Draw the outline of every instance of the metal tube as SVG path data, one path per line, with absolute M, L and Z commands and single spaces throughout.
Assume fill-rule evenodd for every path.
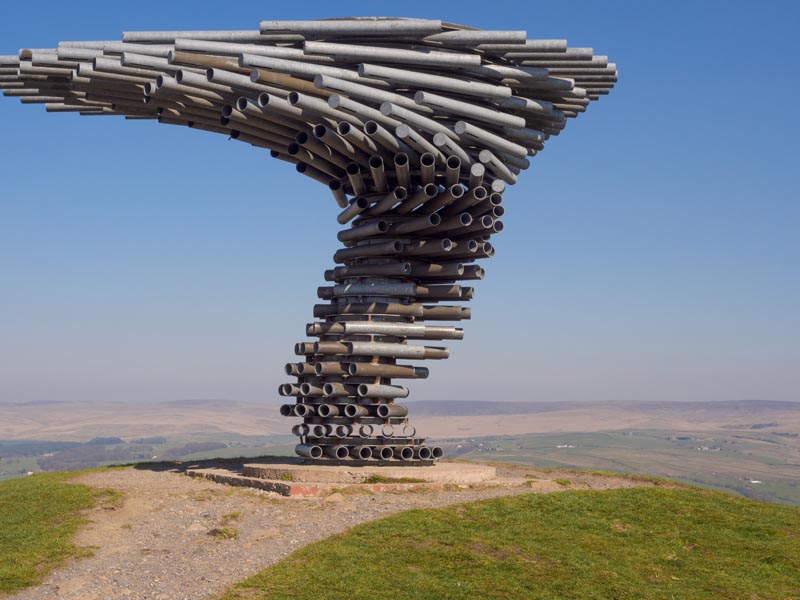
M 399 186 L 407 190 L 411 188 L 410 172 L 409 167 L 409 158 L 407 154 L 401 152 L 394 155 L 394 162 L 395 170 Z
M 355 241 L 384 234 L 389 230 L 389 226 L 386 221 L 380 220 L 367 224 L 340 231 L 337 235 L 338 241 L 347 242 Z
M 450 205 L 463 197 L 465 190 L 461 185 L 456 184 L 451 186 L 438 196 L 420 207 L 419 211 L 427 213 L 432 213 Z
M 403 246 L 401 254 L 405 256 L 425 256 L 436 255 L 449 252 L 452 248 L 452 242 L 448 239 L 442 239 L 440 240 L 419 240 Z
M 363 121 L 346 113 L 330 107 L 329 103 L 325 100 L 321 98 L 293 91 L 288 95 L 287 99 L 290 104 L 304 110 L 330 119 L 336 121 L 348 120 L 355 123 L 360 126 L 363 126 Z M 354 152 L 351 145 L 349 152 Z M 336 134 L 332 131 L 331 133 Z
M 458 184 L 460 176 L 461 164 L 461 159 L 457 156 L 448 156 L 446 163 L 446 176 L 445 181 L 447 188 Z
M 382 157 L 378 155 L 372 155 L 369 160 L 369 166 L 373 181 L 374 186 L 377 192 L 385 193 L 388 192 L 388 188 L 384 166 L 384 162 Z
M 390 229 L 392 234 L 406 234 L 437 226 L 441 221 L 441 217 L 437 214 L 433 213 L 431 214 L 423 215 L 401 222 L 397 222 L 392 224 Z
M 421 318 L 424 313 L 424 307 L 420 304 L 410 304 L 375 302 L 340 302 L 336 304 L 322 305 L 315 305 L 313 313 L 315 318 L 325 318 L 338 315 L 386 315 Z
M 194 39 L 187 39 L 177 38 L 174 43 L 174 50 L 180 51 L 221 55 L 228 55 L 234 57 L 244 54 L 261 55 L 282 58 L 298 59 L 302 60 L 304 56 L 302 49 L 281 46 L 261 45 L 248 43 L 225 42 Z
M 462 95 L 477 96 L 481 98 L 494 98 L 499 99 L 511 97 L 512 91 L 511 87 L 458 79 L 451 77 L 422 73 L 407 69 L 394 68 L 369 64 L 359 64 L 358 69 L 359 76 L 383 79 L 394 85 L 399 83 L 414 87 L 421 87 L 437 89 Z
M 376 121 L 384 126 L 393 128 L 400 124 L 400 121 L 382 114 L 379 110 L 353 100 L 345 96 L 338 94 L 331 94 L 328 100 L 328 104 L 333 108 L 348 112 L 359 117 L 365 121 L 365 126 L 367 121 Z
M 426 152 L 420 156 L 421 181 L 424 186 L 434 183 L 435 177 L 435 157 L 431 154 Z
M 429 374 L 429 370 L 424 367 L 419 367 L 402 365 L 362 363 L 350 363 L 349 368 L 349 372 L 351 376 L 379 377 L 416 379 L 427 378 Z
M 341 460 L 346 459 L 349 455 L 349 450 L 346 446 L 340 445 L 335 446 L 325 446 L 323 449 L 323 453 L 328 456 Z
M 383 102 L 380 107 L 380 112 L 386 116 L 392 116 L 396 118 L 402 123 L 412 125 L 416 128 L 431 134 L 441 133 L 455 141 L 459 140 L 458 136 L 450 128 L 438 121 L 429 118 L 391 102 Z
M 218 31 L 145 31 L 123 32 L 122 37 L 123 42 L 158 43 L 172 44 L 178 39 L 198 39 L 203 40 L 248 43 L 256 43 L 260 41 L 266 41 L 259 31 L 225 30 Z M 272 38 L 281 41 L 297 41 L 298 35 L 290 38 Z
M 494 149 L 522 159 L 528 155 L 528 148 L 510 141 L 508 139 L 481 128 L 475 126 L 465 121 L 458 121 L 455 125 L 455 132 L 459 135 L 465 135 L 473 139 L 482 144 L 491 146 Z
M 407 397 L 409 392 L 408 389 L 402 386 L 397 386 L 377 384 L 359 384 L 357 389 L 359 397 L 378 398 L 403 398 Z
M 416 285 L 413 283 L 394 283 L 372 282 L 364 283 L 345 283 L 334 286 L 334 297 L 344 296 L 415 296 L 416 294 Z
M 481 150 L 479 157 L 480 162 L 485 165 L 499 178 L 510 184 L 516 183 L 516 177 L 506 165 L 501 160 L 488 150 Z
M 405 461 L 409 461 L 413 459 L 414 455 L 414 449 L 410 446 L 404 446 L 399 448 L 398 452 L 395 453 L 401 460 Z
M 346 260 L 371 256 L 389 256 L 398 254 L 403 251 L 403 244 L 397 241 L 388 241 L 371 244 L 360 245 L 352 248 L 339 249 L 334 255 L 334 261 L 340 263 Z
M 521 45 L 525 44 L 527 35 L 525 31 L 468 30 L 462 29 L 444 32 L 431 35 L 424 38 L 424 41 L 431 42 L 441 43 L 448 46 L 473 46 L 481 44 L 498 44 Z
M 357 216 L 369 207 L 369 202 L 367 198 L 363 197 L 355 197 L 348 207 L 337 216 L 337 221 L 341 224 L 345 224 Z
M 352 446 L 351 449 L 351 457 L 361 460 L 367 460 L 372 458 L 373 453 L 372 449 L 368 446 Z
M 430 200 L 436 197 L 440 189 L 433 183 L 429 183 L 425 185 L 411 196 L 402 202 L 394 210 L 395 213 L 401 215 L 406 214 L 428 202 Z
M 367 189 L 363 178 L 361 172 L 359 164 L 355 162 L 349 162 L 346 167 L 346 173 L 355 194 L 363 194 L 367 192 Z M 318 129 L 315 126 L 315 135 Z
M 318 74 L 314 76 L 314 85 L 319 88 L 339 92 L 355 98 L 360 98 L 375 103 L 390 102 L 417 112 L 425 114 L 433 114 L 433 110 L 426 106 L 418 105 L 414 100 L 398 94 L 366 85 L 342 78 L 341 76 L 335 77 L 325 74 L 321 67 L 315 66 Z
M 404 123 L 395 128 L 395 135 L 399 138 L 404 141 L 420 154 L 429 153 L 433 155 L 440 164 L 444 164 L 446 160 L 446 156 L 437 148 L 408 125 Z
M 449 355 L 449 351 L 445 348 L 393 343 L 379 342 L 345 342 L 348 354 L 353 355 L 376 356 L 382 357 L 405 358 L 444 359 Z
M 318 376 L 324 375 L 333 376 L 346 376 L 348 372 L 343 364 L 337 362 L 327 361 L 315 363 L 313 366 L 314 373 Z M 333 394 L 328 393 L 328 389 L 324 388 L 325 395 L 329 396 Z
M 394 455 L 394 449 L 390 446 L 377 446 L 372 454 L 377 454 L 381 460 L 391 460 Z
M 348 207 L 347 195 L 341 182 L 337 179 L 331 179 L 328 184 L 331 191 L 337 204 L 340 208 L 344 208 Z M 341 218 L 341 212 L 337 219 Z
M 240 56 L 239 63 L 241 67 L 258 67 L 281 73 L 285 73 L 303 78 L 313 77 L 318 74 L 322 74 L 344 80 L 368 83 L 372 85 L 376 82 L 378 86 L 386 86 L 385 82 L 378 80 L 366 80 L 360 77 L 357 72 L 346 69 L 300 60 L 293 60 L 282 58 L 245 53 Z
M 334 404 L 320 404 L 317 408 L 317 414 L 324 419 L 337 416 L 339 413 L 339 407 Z
M 373 276 L 401 276 L 410 274 L 411 270 L 410 262 L 393 262 L 392 263 L 372 264 L 359 264 L 340 267 L 336 267 L 333 271 L 334 279 L 340 279 L 346 277 Z
M 357 386 L 353 385 L 348 385 L 341 383 L 336 382 L 332 383 L 326 383 L 323 387 L 325 397 L 342 397 L 355 396 L 357 393 Z
M 370 157 L 375 156 L 377 152 L 383 151 L 372 139 L 368 137 L 352 123 L 347 121 L 341 121 L 337 124 L 336 133 L 362 152 Z
M 439 112 L 462 115 L 498 126 L 524 128 L 526 124 L 524 118 L 512 115 L 474 104 L 469 103 L 424 91 L 418 91 L 415 95 L 415 100 L 418 104 L 435 108 Z
M 386 419 L 390 417 L 404 417 L 408 415 L 408 407 L 402 405 L 392 404 L 380 404 L 376 406 L 376 414 L 379 418 Z
M 438 20 L 387 18 L 371 18 L 318 20 L 306 21 L 261 21 L 260 30 L 262 34 L 284 33 L 299 34 L 306 36 L 324 36 L 331 35 L 336 37 L 357 36 L 422 36 L 436 33 L 442 30 L 442 23 Z
M 407 196 L 406 188 L 402 186 L 398 186 L 377 202 L 370 208 L 363 213 L 370 216 L 382 215 L 400 202 L 404 201 Z
M 351 418 L 366 416 L 369 414 L 369 410 L 365 406 L 361 405 L 353 404 L 348 404 L 344 406 L 343 411 L 346 417 Z
M 449 67 L 456 67 L 479 66 L 482 58 L 476 54 L 467 54 L 432 51 L 421 51 L 382 47 L 324 42 L 306 41 L 303 48 L 306 53 L 328 55 L 339 57 L 343 59 L 359 61 L 363 59 L 384 63 L 398 63 L 406 65 Z
M 295 447 L 295 452 L 299 455 L 305 457 L 315 459 L 321 458 L 323 454 L 323 451 L 321 447 L 317 445 L 299 444 Z

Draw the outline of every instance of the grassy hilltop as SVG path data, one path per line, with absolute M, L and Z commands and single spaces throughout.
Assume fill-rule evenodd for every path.
M 750 500 L 719 492 L 670 484 L 600 491 L 573 490 L 569 479 L 556 480 L 567 491 L 549 494 L 524 494 L 436 509 L 412 510 L 362 525 L 301 549 L 225 593 L 224 600 L 281 599 L 459 599 L 463 598 L 542 599 L 711 599 L 784 600 L 800 598 L 800 508 Z M 34 584 L 69 557 L 87 555 L 87 550 L 74 547 L 73 536 L 82 523 L 81 511 L 100 502 L 116 502 L 115 492 L 100 491 L 68 481 L 75 474 L 53 473 L 0 483 L 0 595 Z
M 525 599 L 710 599 L 786 600 L 800 597 L 800 508 L 766 504 L 712 491 L 654 487 L 507 497 L 435 510 L 415 510 L 359 526 L 346 533 L 309 546 L 232 589 L 224 600 L 347 598 L 351 600 L 386 598 L 397 600 L 486 598 L 516 600 Z

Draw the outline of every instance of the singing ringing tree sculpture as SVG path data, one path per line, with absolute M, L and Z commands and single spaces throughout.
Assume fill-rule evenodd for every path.
M 502 230 L 502 195 L 550 138 L 615 84 L 616 66 L 587 48 L 568 48 L 564 40 L 527 39 L 526 32 L 480 30 L 431 19 L 361 18 L 312 21 L 263 21 L 258 31 L 175 31 L 123 33 L 121 41 L 60 42 L 56 49 L 21 49 L 17 55 L 0 56 L 0 90 L 27 103 L 44 103 L 48 112 L 77 112 L 83 115 L 118 115 L 214 132 L 263 149 L 328 187 L 340 207 L 338 240 L 343 244 L 325 278 L 307 335 L 314 339 L 294 346 L 300 361 L 286 364 L 286 373 L 297 380 L 280 386 L 279 393 L 295 400 L 280 407 L 282 415 L 303 419 L 292 430 L 300 439 L 296 452 L 311 461 L 357 461 L 428 464 L 441 456 L 441 448 L 427 446 L 407 420 L 407 408 L 397 402 L 409 393 L 397 380 L 427 378 L 429 369 L 408 362 L 449 357 L 441 341 L 463 339 L 463 329 L 437 323 L 469 319 L 473 288 L 460 283 L 484 279 L 479 261 L 495 254 L 489 239 Z

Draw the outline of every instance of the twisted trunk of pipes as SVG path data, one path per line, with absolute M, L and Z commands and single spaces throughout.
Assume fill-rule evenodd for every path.
M 494 254 L 488 238 L 496 229 L 496 217 L 502 214 L 500 186 L 473 179 L 456 180 L 445 164 L 432 169 L 429 155 L 423 155 L 407 172 L 385 171 L 377 177 L 385 191 L 355 197 L 338 217 L 342 225 L 353 219 L 350 228 L 339 232 L 338 238 L 345 245 L 333 257 L 338 266 L 325 272 L 325 279 L 333 284 L 318 288 L 318 297 L 327 302 L 314 305 L 314 322 L 308 324 L 306 333 L 318 341 L 296 343 L 295 352 L 302 361 L 286 364 L 286 373 L 298 381 L 281 385 L 278 392 L 295 398 L 294 404 L 283 404 L 281 414 L 303 420 L 291 430 L 300 438 L 295 452 L 310 462 L 429 464 L 444 454 L 440 447 L 427 445 L 409 421 L 407 407 L 397 402 L 410 394 L 400 382 L 404 379 L 427 379 L 428 369 L 407 361 L 445 359 L 449 353 L 440 341 L 463 339 L 463 328 L 427 323 L 470 319 L 470 309 L 460 303 L 472 299 L 474 289 L 460 285 L 458 281 L 483 279 L 483 270 L 473 262 Z M 358 188 L 362 175 L 375 181 L 374 173 L 351 168 L 351 185 Z

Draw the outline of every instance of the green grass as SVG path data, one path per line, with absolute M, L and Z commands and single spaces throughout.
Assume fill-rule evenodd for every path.
M 97 491 L 84 485 L 68 483 L 68 479 L 77 474 L 59 472 L 41 474 L 0 483 L 0 593 L 9 593 L 38 583 L 49 571 L 63 563 L 68 557 L 85 555 L 87 551 L 76 548 L 72 542 L 75 532 L 84 521 L 80 514 L 82 510 L 89 508 L 101 499 L 113 502 L 118 498 L 113 493 Z
M 800 597 L 800 508 L 767 504 L 713 491 L 657 488 L 634 488 L 605 491 L 567 491 L 557 494 L 521 495 L 432 510 L 413 510 L 367 524 L 299 550 L 286 559 L 229 590 L 224 599 L 327 599 L 370 600 L 375 598 L 444 600 L 468 598 L 517 599 L 661 599 L 704 600 L 711 599 L 784 600 Z

